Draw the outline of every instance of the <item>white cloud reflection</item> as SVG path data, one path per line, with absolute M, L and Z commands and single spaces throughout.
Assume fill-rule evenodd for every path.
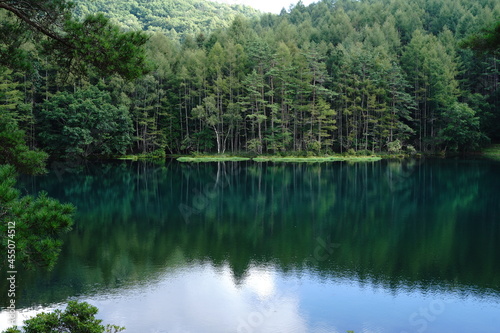
M 307 332 L 305 321 L 300 315 L 297 295 L 284 289 L 278 292 L 276 273 L 272 269 L 255 267 L 249 269 L 243 280 L 237 283 L 229 267 L 217 268 L 209 264 L 200 264 L 177 269 L 170 269 L 161 276 L 154 279 L 146 284 L 142 283 L 127 289 L 113 289 L 110 293 L 80 299 L 98 307 L 99 311 L 97 317 L 104 320 L 104 324 L 114 324 L 126 327 L 126 332 L 155 332 L 186 333 L 235 332 L 239 329 L 241 333 L 254 332 Z M 19 316 L 18 326 L 23 321 L 43 311 L 51 311 L 65 306 L 59 304 L 49 307 L 25 310 Z M 7 312 L 3 310 L 0 314 L 0 331 L 7 328 Z
M 15 325 L 20 327 L 24 321 L 33 317 L 40 313 L 45 312 L 50 312 L 56 309 L 60 309 L 64 308 L 64 304 L 57 304 L 47 307 L 43 307 L 39 306 L 39 307 L 17 310 L 16 313 L 16 320 Z M 0 313 L 0 332 L 2 332 L 13 325 L 11 323 L 11 319 L 9 316 L 9 312 L 3 309 Z
M 456 300 L 452 303 L 446 303 L 446 310 L 436 320 L 429 324 L 428 333 L 439 333 L 445 331 L 471 331 L 485 322 L 499 323 L 497 318 L 500 306 L 495 295 L 491 297 L 471 297 L 465 302 L 461 297 L 445 291 L 426 292 L 422 294 L 420 290 L 402 290 L 396 294 L 379 286 L 359 283 L 352 279 L 331 277 L 325 280 L 309 272 L 285 274 L 275 267 L 269 266 L 250 267 L 243 278 L 236 279 L 228 265 L 216 267 L 209 263 L 187 264 L 177 268 L 171 267 L 147 280 L 127 288 L 99 289 L 95 294 L 78 299 L 99 307 L 98 318 L 103 319 L 105 324 L 115 324 L 126 327 L 125 333 L 151 333 L 156 332 L 183 333 L 274 333 L 278 332 L 301 333 L 332 333 L 353 330 L 357 332 L 389 332 L 416 331 L 410 320 L 413 313 L 437 300 Z M 23 310 L 19 319 L 25 319 L 42 311 L 50 311 L 56 308 L 65 308 L 61 303 L 49 307 Z M 7 329 L 7 313 L 4 309 L 0 314 L 0 331 Z
M 250 269 L 246 278 L 237 285 L 229 268 L 217 269 L 207 264 L 166 273 L 159 283 L 130 290 L 118 295 L 86 300 L 101 309 L 100 315 L 108 322 L 127 327 L 127 332 L 176 332 L 180 333 L 193 332 L 235 332 L 246 323 L 252 328 L 251 332 L 267 332 L 288 331 L 306 332 L 305 323 L 299 312 L 299 302 L 295 294 L 276 294 L 276 280 L 273 272 L 255 268 Z M 269 308 L 273 308 L 271 313 L 262 313 Z M 254 321 L 258 317 L 263 319 Z M 239 329 L 246 333 L 244 328 Z

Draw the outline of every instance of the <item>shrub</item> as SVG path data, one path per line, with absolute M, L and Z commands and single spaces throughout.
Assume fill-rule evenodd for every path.
M 16 327 L 13 327 L 6 330 L 2 333 L 30 333 L 53 332 L 84 333 L 114 333 L 123 331 L 126 328 L 113 325 L 101 325 L 102 320 L 96 319 L 95 316 L 98 312 L 97 308 L 85 302 L 70 301 L 64 311 L 59 310 L 49 313 L 42 312 L 34 317 L 25 321 L 22 330 Z
M 388 150 L 390 153 L 400 153 L 402 149 L 402 145 L 399 139 L 396 140 L 391 142 L 390 142 L 387 144 Z
M 356 151 L 352 148 L 351 148 L 347 150 L 347 155 L 352 156 L 356 155 Z
M 406 152 L 410 155 L 416 155 L 417 153 L 416 149 L 411 145 L 407 145 L 406 148 Z
M 371 156 L 372 154 L 373 153 L 369 150 L 359 150 L 356 154 L 356 155 L 361 156 Z

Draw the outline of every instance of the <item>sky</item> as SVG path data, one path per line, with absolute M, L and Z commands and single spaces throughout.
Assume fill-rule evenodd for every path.
M 280 13 L 282 8 L 288 9 L 291 4 L 295 5 L 299 0 L 211 0 L 222 3 L 235 4 L 243 4 L 254 8 L 264 12 L 269 12 L 273 13 L 278 14 Z M 306 6 L 314 2 L 316 2 L 319 0 L 302 0 L 302 3 Z

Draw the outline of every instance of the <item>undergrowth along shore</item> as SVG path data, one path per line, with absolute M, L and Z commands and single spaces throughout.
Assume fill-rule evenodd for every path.
M 222 156 L 196 156 L 192 157 L 184 156 L 176 159 L 180 162 L 210 162 L 247 161 L 252 160 L 256 162 L 278 162 L 301 163 L 335 162 L 339 161 L 362 162 L 372 162 L 381 160 L 383 158 L 379 156 L 321 156 L 299 157 L 264 156 L 260 156 L 252 158 L 248 157 Z
M 487 158 L 495 160 L 500 161 L 500 144 L 494 144 L 482 150 L 482 154 L 481 155 Z
M 117 157 L 117 159 L 126 160 L 145 160 L 149 159 L 156 160 L 168 158 L 172 158 L 182 162 L 238 162 L 242 161 L 269 162 L 309 163 L 332 162 L 346 161 L 349 162 L 372 162 L 384 159 L 394 159 L 417 158 L 425 156 L 438 157 L 451 157 L 443 153 L 427 155 L 419 153 L 407 154 L 390 153 L 382 154 L 367 154 L 359 155 L 347 154 L 311 156 L 296 156 L 292 155 L 288 156 L 272 155 L 257 155 L 241 153 L 240 155 L 224 154 L 203 154 L 195 153 L 192 155 L 168 155 L 162 151 L 157 151 L 147 154 L 129 155 Z M 473 156 L 479 156 L 500 161 L 500 144 L 492 144 L 479 152 L 469 153 Z

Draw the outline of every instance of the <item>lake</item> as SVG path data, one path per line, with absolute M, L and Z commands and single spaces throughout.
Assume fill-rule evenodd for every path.
M 500 163 L 486 160 L 464 159 L 427 159 L 362 163 L 291 164 L 244 162 L 185 164 L 172 160 L 160 163 L 123 161 L 76 163 L 56 162 L 48 175 L 21 178 L 18 185 L 26 194 L 42 190 L 63 201 L 74 203 L 78 208 L 74 229 L 66 237 L 58 263 L 52 272 L 19 272 L 17 303 L 21 317 L 65 306 L 68 300 L 87 301 L 100 309 L 97 317 L 109 323 L 125 326 L 128 332 L 218 333 L 283 332 L 439 332 L 498 332 L 500 323 Z M 4 309 L 0 314 L 0 329 L 5 329 L 7 314 Z M 7 294 L 7 283 L 4 278 L 0 285 L 2 296 Z

